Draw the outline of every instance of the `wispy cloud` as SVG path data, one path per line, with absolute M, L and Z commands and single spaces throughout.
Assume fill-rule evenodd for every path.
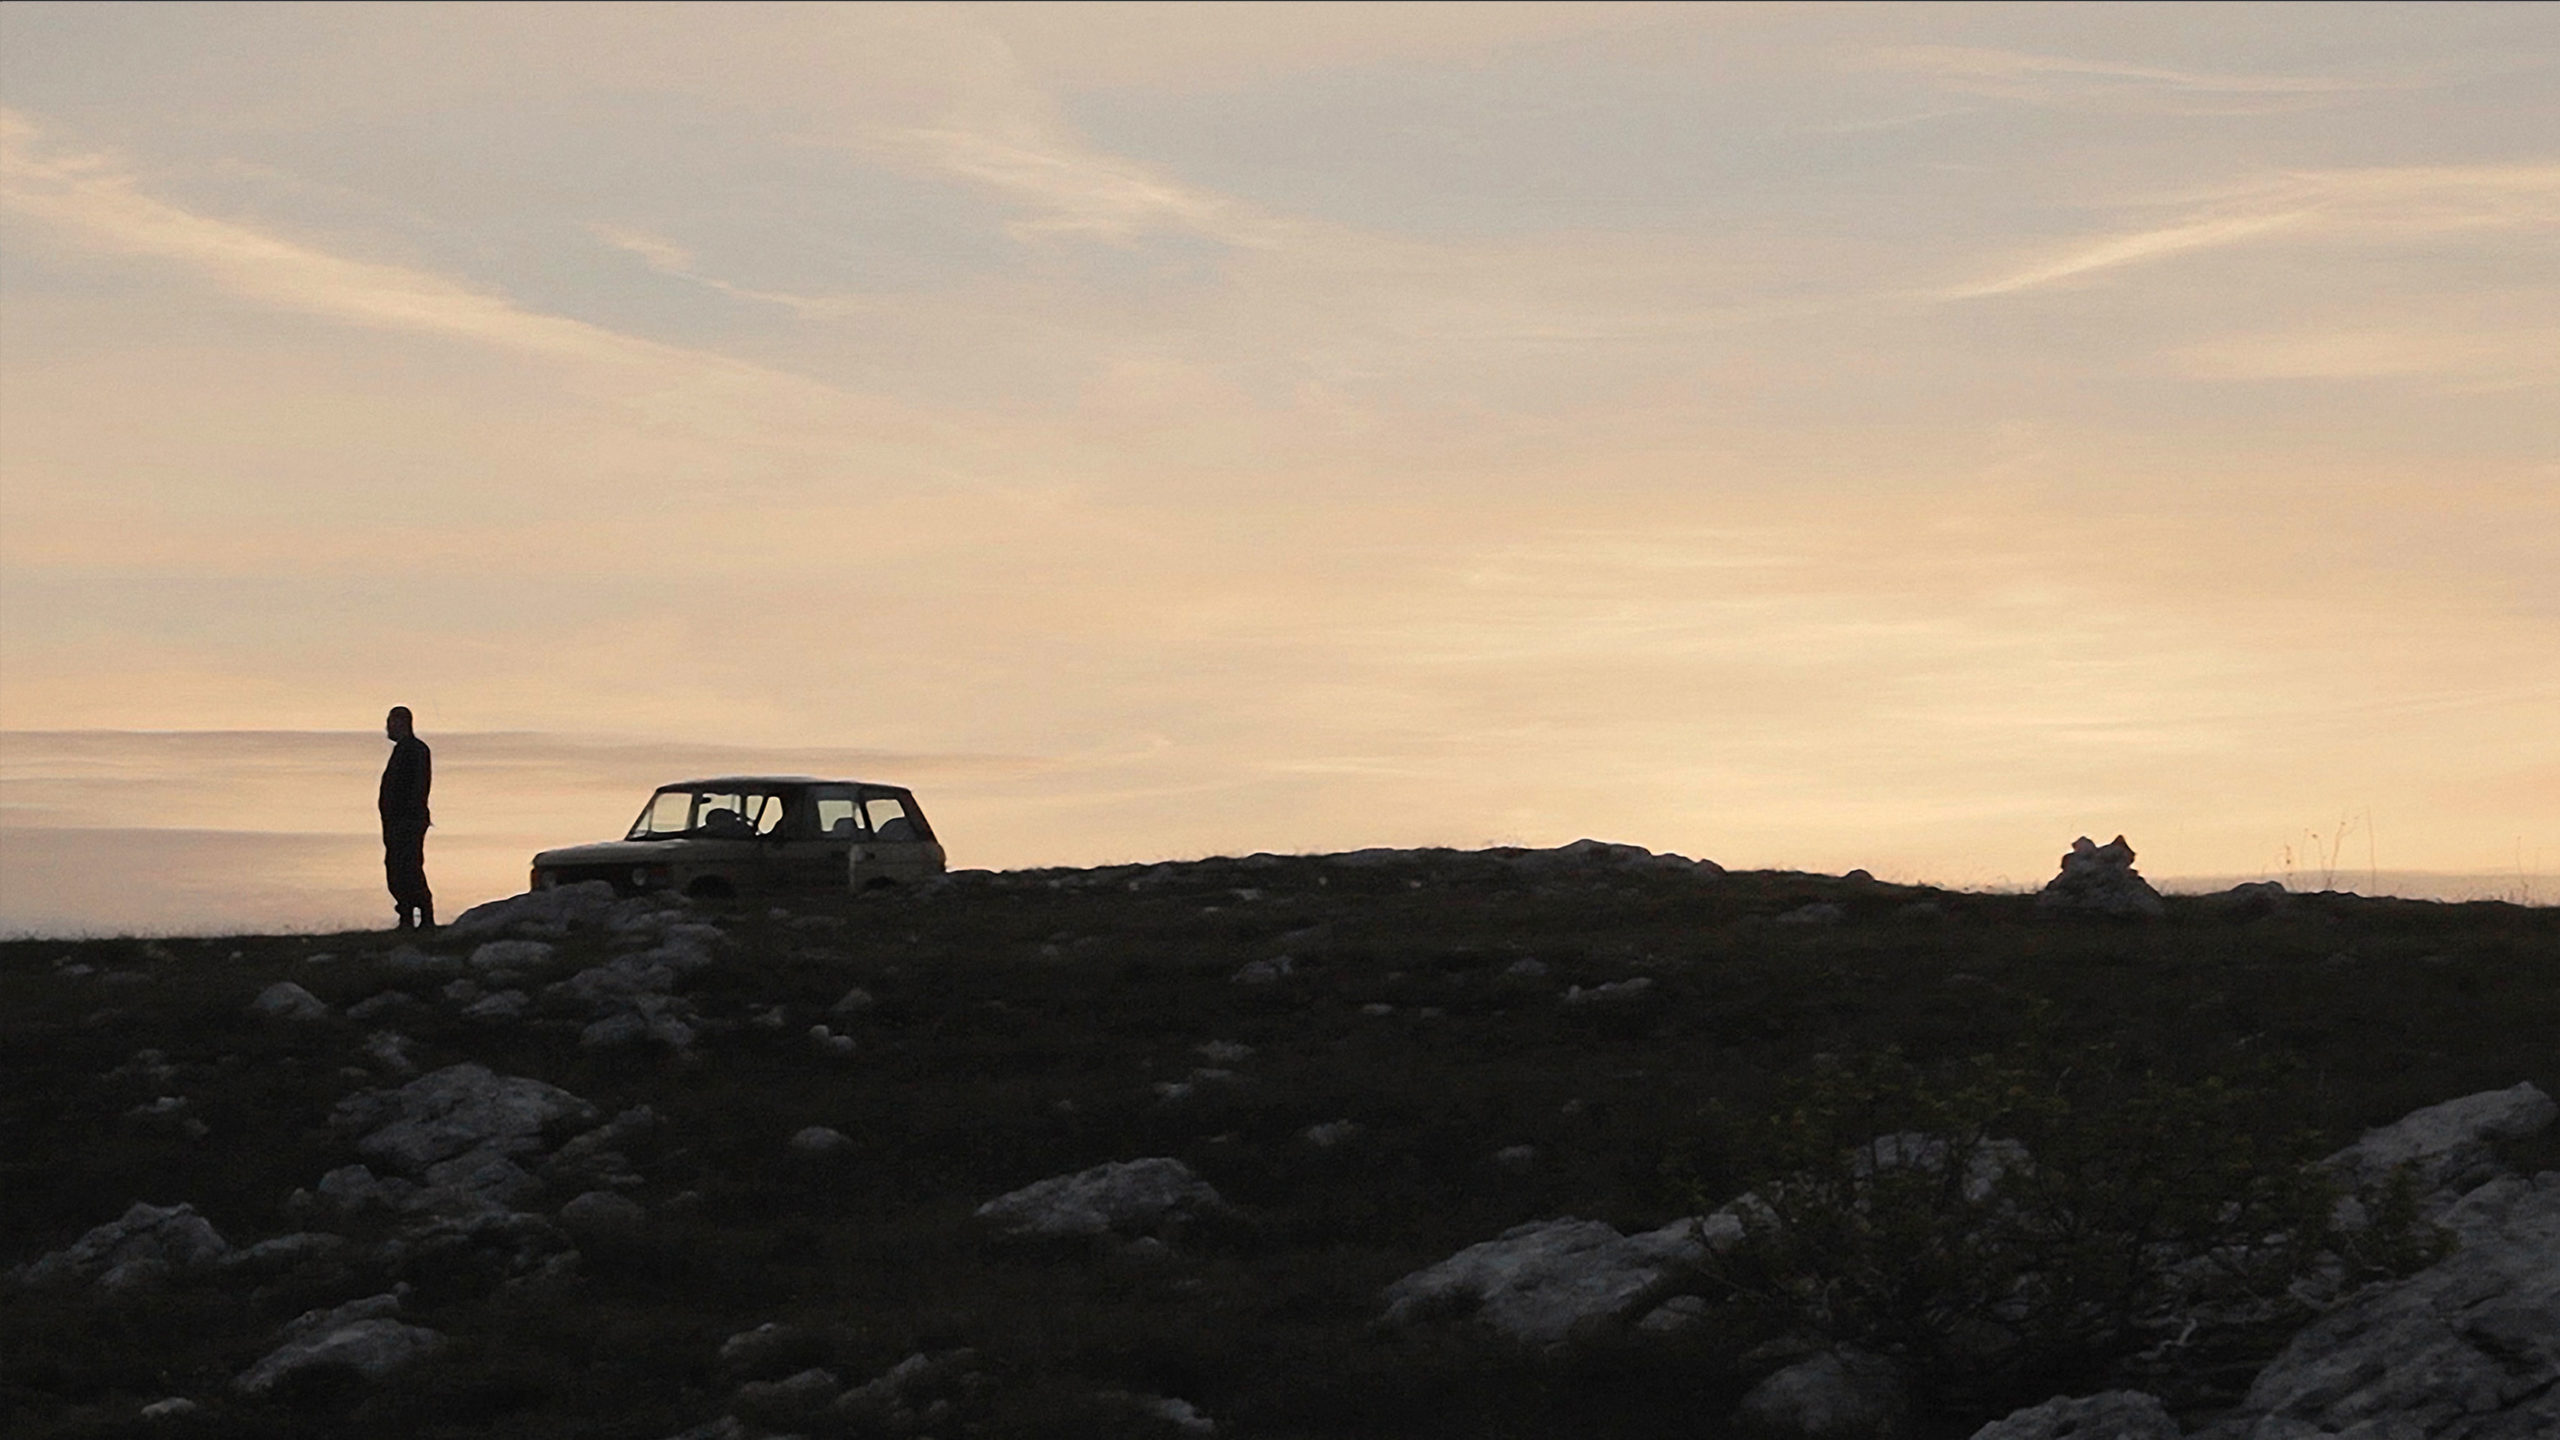
M 882 134 L 883 148 L 1004 194 L 1032 213 L 1012 227 L 1016 236 L 1062 235 L 1125 242 L 1151 232 L 1187 233 L 1241 247 L 1268 248 L 1279 245 L 1294 228 L 1229 197 L 1184 184 L 1127 158 L 1102 153 L 1047 128 L 1013 123 L 1000 128 L 950 127 L 899 129 Z
M 2018 293 L 2173 256 L 2289 237 L 2326 240 L 2560 230 L 2560 165 L 2489 165 L 2394 167 L 2286 173 L 2191 204 L 2187 214 L 2162 224 L 2085 239 L 1983 278 L 1942 289 L 1934 299 L 1964 300 Z
M 1945 89 L 1986 97 L 2046 104 L 2095 99 L 2166 101 L 2181 109 L 2202 101 L 2211 109 L 2288 107 L 2322 103 L 2334 97 L 2400 86 L 2390 83 L 2321 76 L 2200 71 L 1979 47 L 1929 45 L 1892 47 L 1870 52 L 1865 61 L 1870 67 L 1930 75 Z
M 2234 245 L 2304 221 L 2311 212 L 2297 209 L 2268 214 L 2229 216 L 2188 222 L 2085 241 L 2061 255 L 1991 278 L 1941 291 L 1941 298 L 1953 300 L 2001 295 L 2045 286 L 2097 272 L 2192 251 Z
M 743 286 L 701 270 L 694 251 L 661 236 L 616 226 L 596 224 L 588 228 L 605 245 L 633 256 L 657 272 L 744 300 L 778 306 L 808 317 L 842 316 L 877 309 L 879 304 L 869 297 L 849 294 L 805 295 Z
M 0 204 L 102 250 L 178 263 L 234 292 L 269 304 L 346 323 L 450 338 L 568 365 L 702 420 L 713 420 L 721 402 L 787 407 L 801 413 L 839 409 L 855 399 L 809 379 L 700 351 L 636 337 L 578 319 L 529 309 L 508 298 L 412 266 L 350 257 L 238 221 L 198 213 L 147 194 L 122 160 L 110 154 L 46 152 L 38 125 L 18 112 L 0 109 Z

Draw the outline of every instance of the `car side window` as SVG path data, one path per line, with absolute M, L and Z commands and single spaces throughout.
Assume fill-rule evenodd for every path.
M 833 839 L 857 838 L 862 832 L 862 822 L 856 800 L 849 794 L 836 795 L 820 794 L 816 801 L 817 831 L 823 837 Z
M 904 806 L 897 799 L 875 795 L 865 801 L 872 832 L 877 839 L 884 842 L 915 841 L 922 838 Z

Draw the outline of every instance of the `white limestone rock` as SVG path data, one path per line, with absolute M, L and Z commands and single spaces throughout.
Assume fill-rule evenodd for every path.
M 1158 1157 L 1102 1164 L 1077 1173 L 1045 1179 L 986 1202 L 974 1213 L 1008 1239 L 1057 1239 L 1134 1233 L 1224 1206 L 1219 1194 L 1177 1159 Z
M 1653 988 L 1655 982 L 1651 976 L 1637 976 L 1628 979 L 1604 983 L 1587 988 L 1579 985 L 1570 986 L 1561 997 L 1566 1004 L 1610 1004 L 1621 1003 L 1641 998 Z
M 546 890 L 533 891 L 471 907 L 445 927 L 444 937 L 451 940 L 471 940 L 511 933 L 555 937 L 575 926 L 609 927 L 629 902 L 619 902 L 609 881 L 587 881 Z M 634 908 L 653 908 L 640 901 Z
M 1848 1349 L 1822 1353 L 1771 1374 L 1746 1393 L 1738 1413 L 1749 1429 L 1772 1437 L 1799 1437 L 1803 1440 L 1887 1440 L 1902 1433 L 1909 1411 L 1907 1388 L 1895 1366 L 1881 1358 Z
M 2016 1411 L 1977 1430 L 1969 1440 L 2181 1440 L 2182 1430 L 2157 1397 L 2140 1391 L 2118 1390 L 2077 1398 L 2057 1396 L 2041 1404 Z
M 554 946 L 542 940 L 493 940 L 478 946 L 468 958 L 467 964 L 474 970 L 482 972 L 503 971 L 525 972 L 540 969 L 549 964 L 556 952 Z
M 2323 1163 L 2352 1187 L 2384 1184 L 2403 1164 L 2413 1168 L 2421 1193 L 2476 1184 L 2497 1173 L 2489 1142 L 2535 1135 L 2560 1118 L 2560 1105 L 2533 1083 L 2523 1082 L 2503 1090 L 2481 1092 L 2420 1109 L 2391 1124 L 2368 1131 L 2358 1141 L 2326 1157 Z
M 1603 1222 L 1565 1217 L 1520 1225 L 1395 1282 L 1384 1291 L 1386 1322 L 1407 1323 L 1470 1316 L 1525 1344 L 1557 1346 L 1585 1327 L 1620 1321 L 1649 1309 L 1663 1298 L 1664 1288 L 1708 1253 L 1697 1222 L 1688 1218 L 1630 1237 Z
M 732 1398 L 732 1408 L 737 1415 L 769 1430 L 792 1430 L 823 1416 L 843 1390 L 836 1374 L 815 1366 L 774 1381 L 750 1381 L 740 1386 Z
M 487 995 L 468 1005 L 461 1012 L 464 1017 L 477 1020 L 499 1022 L 521 1019 L 531 1007 L 530 997 L 523 990 L 509 989 Z
M 788 1143 L 794 1153 L 810 1158 L 824 1159 L 845 1153 L 852 1148 L 853 1142 L 849 1136 L 831 1127 L 813 1125 L 802 1129 L 794 1134 Z
M 357 1143 L 358 1152 L 408 1175 L 423 1175 L 430 1167 L 480 1150 L 508 1157 L 542 1150 L 545 1129 L 592 1124 L 600 1117 L 594 1105 L 564 1089 L 522 1076 L 499 1076 L 481 1064 L 466 1062 L 433 1071 L 391 1091 L 367 1091 L 341 1101 L 331 1117 L 334 1126 L 363 1132 Z
M 328 1006 L 305 988 L 291 981 L 279 981 L 263 989 L 249 1006 L 253 1013 L 272 1019 L 300 1022 L 325 1019 L 330 1012 Z
M 110 1292 L 140 1289 L 171 1274 L 218 1261 L 233 1248 L 189 1203 L 163 1207 L 137 1201 L 119 1219 L 93 1228 L 63 1249 L 48 1253 L 18 1271 L 18 1278 L 30 1285 L 44 1286 L 92 1283 Z
M 580 1194 L 563 1205 L 559 1213 L 560 1224 L 573 1236 L 582 1241 L 603 1240 L 626 1240 L 642 1233 L 647 1226 L 648 1211 L 637 1202 L 611 1190 L 592 1190 Z
M 2095 914 L 2133 918 L 2158 917 L 2166 912 L 2161 896 L 2134 868 L 2135 853 L 2122 835 L 2101 847 L 2085 836 L 2075 840 L 2070 851 L 2061 857 L 2059 873 L 2040 891 L 2035 904 L 2040 911 Z
M 247 1395 L 263 1395 L 294 1376 L 320 1369 L 343 1369 L 369 1380 L 379 1380 L 441 1349 L 446 1342 L 442 1333 L 395 1319 L 400 1303 L 396 1294 L 380 1294 L 322 1311 L 307 1312 L 287 1327 L 283 1343 L 234 1381 L 234 1388 Z

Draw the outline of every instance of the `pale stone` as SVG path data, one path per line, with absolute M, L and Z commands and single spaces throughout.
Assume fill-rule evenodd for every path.
M 1160 1157 L 1104 1164 L 1073 1174 L 1049 1178 L 984 1203 L 975 1213 L 1012 1238 L 1068 1238 L 1142 1229 L 1224 1204 L 1216 1191 L 1178 1160 Z
M 1901 1433 L 1908 1411 L 1907 1391 L 1890 1362 L 1855 1351 L 1833 1351 L 1793 1364 L 1765 1378 L 1744 1396 L 1739 1412 L 1746 1424 L 1763 1434 L 1814 1440 L 1885 1440 Z
M 840 1154 L 851 1148 L 853 1143 L 850 1137 L 831 1127 L 813 1125 L 796 1132 L 789 1141 L 789 1148 L 798 1154 L 815 1158 L 824 1158 Z
M 1970 1440 L 2180 1440 L 2182 1430 L 2157 1397 L 2140 1391 L 2118 1390 L 2077 1398 L 2057 1396 L 2039 1405 L 2021 1409 L 1976 1431 Z
M 1624 1235 L 1605 1223 L 1567 1217 L 1518 1225 L 1494 1240 L 1468 1247 L 1445 1261 L 1403 1277 L 1385 1290 L 1385 1320 L 1394 1324 L 1470 1315 L 1524 1344 L 1555 1345 L 1582 1328 L 1639 1314 L 1657 1300 L 1664 1285 L 1707 1254 L 1695 1221 L 1684 1219 L 1638 1235 Z
M 168 1273 L 185 1270 L 221 1259 L 233 1247 L 188 1203 L 164 1207 L 137 1201 L 119 1219 L 90 1229 L 66 1248 L 43 1255 L 19 1273 L 28 1284 L 43 1285 L 95 1281 L 111 1289 L 131 1289 Z
M 294 1021 L 309 1021 L 324 1018 L 329 1014 L 329 1007 L 305 988 L 291 981 L 279 981 L 263 989 L 250 1005 L 252 1011 L 267 1018 Z

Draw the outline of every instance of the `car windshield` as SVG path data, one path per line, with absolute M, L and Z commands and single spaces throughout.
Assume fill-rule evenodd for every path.
M 705 788 L 672 788 L 657 791 L 635 821 L 626 838 L 636 840 L 684 837 L 744 839 L 771 833 L 782 823 L 787 805 L 781 793 Z

